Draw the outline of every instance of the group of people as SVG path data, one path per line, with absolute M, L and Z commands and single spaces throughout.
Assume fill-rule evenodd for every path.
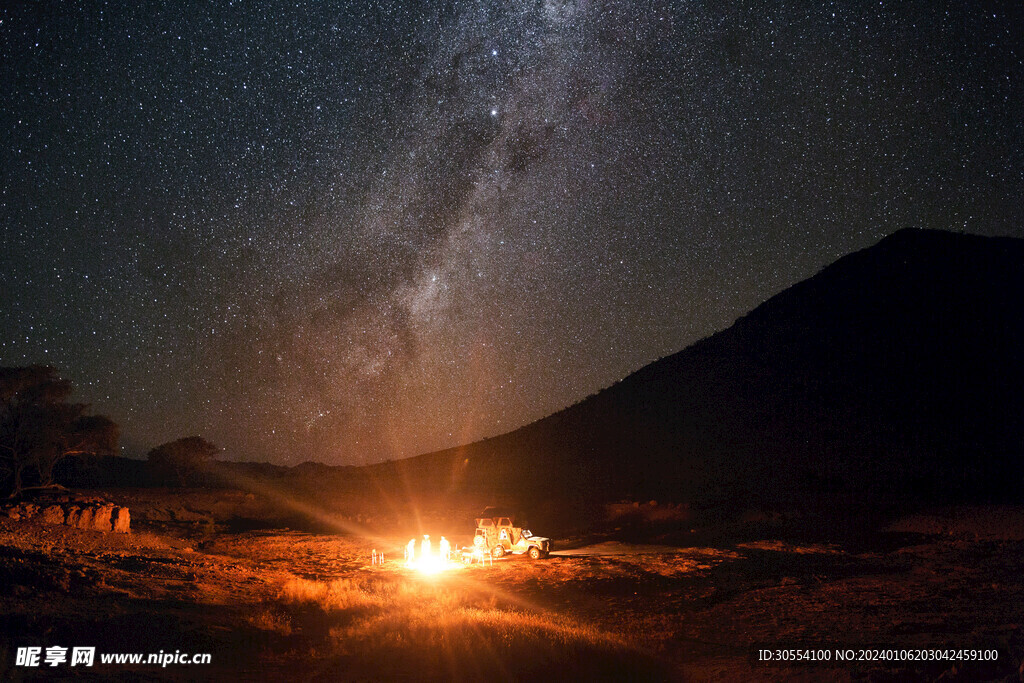
M 439 559 L 444 562 L 449 562 L 451 554 L 451 546 L 449 541 L 442 535 L 439 544 Z M 424 535 L 421 543 L 421 547 L 419 555 L 421 559 L 431 557 L 432 545 L 429 535 Z M 416 548 L 416 539 L 414 538 L 408 542 L 405 552 L 405 559 L 407 563 L 411 563 L 415 561 L 417 557 Z

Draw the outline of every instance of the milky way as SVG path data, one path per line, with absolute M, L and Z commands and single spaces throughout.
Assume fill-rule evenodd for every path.
M 129 454 L 179 436 L 202 433 L 235 459 L 347 464 L 406 456 L 499 433 L 559 409 L 720 328 L 775 293 L 846 253 L 907 225 L 1022 236 L 1022 9 L 997 3 L 734 3 L 501 1 L 487 2 L 239 2 L 151 7 L 105 3 L 42 3 L 0 10 L 2 291 L 0 295 L 0 365 L 54 364 L 75 382 L 83 399 L 122 424 Z

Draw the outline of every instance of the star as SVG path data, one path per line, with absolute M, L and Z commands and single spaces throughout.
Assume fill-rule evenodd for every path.
M 133 5 L 97 21 L 91 8 L 66 2 L 45 13 L 18 6 L 3 9 L 0 62 L 8 66 L 0 128 L 8 132 L 0 154 L 0 365 L 54 364 L 78 386 L 76 398 L 118 421 L 131 454 L 198 431 L 235 459 L 356 464 L 412 455 L 506 431 L 565 407 L 730 324 L 770 296 L 844 255 L 910 225 L 1019 236 L 1020 92 L 1013 17 L 988 0 L 957 7 L 863 5 L 833 18 L 809 1 L 771 17 L 689 3 L 511 3 L 497 13 L 490 2 L 391 4 L 371 23 L 364 3 L 311 3 L 298 13 L 283 5 L 153 11 Z

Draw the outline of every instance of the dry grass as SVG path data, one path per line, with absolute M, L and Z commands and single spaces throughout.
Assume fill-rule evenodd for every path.
M 281 600 L 286 603 L 315 605 L 325 612 L 379 606 L 383 603 L 381 597 L 367 590 L 356 580 L 344 578 L 326 582 L 295 578 L 285 583 L 281 591 Z
M 576 678 L 606 677 L 610 673 L 642 673 L 646 681 L 669 677 L 657 662 L 633 649 L 622 638 L 597 627 L 527 605 L 457 573 L 434 581 L 400 574 L 364 576 L 326 582 L 292 579 L 283 586 L 277 607 L 260 612 L 258 627 L 283 633 L 318 634 L 323 640 L 316 646 L 319 654 L 342 661 L 348 674 L 358 679 L 360 671 L 385 678 L 410 677 L 442 680 L 486 677 L 501 680 L 567 675 Z M 280 616 L 282 610 L 290 613 L 286 628 Z
M 269 609 L 263 609 L 252 616 L 248 619 L 248 623 L 259 630 L 272 632 L 286 636 L 292 633 L 291 619 L 287 615 L 280 611 Z

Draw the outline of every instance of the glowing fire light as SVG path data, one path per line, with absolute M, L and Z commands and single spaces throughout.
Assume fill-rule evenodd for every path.
M 431 555 L 426 557 L 419 558 L 411 562 L 409 566 L 424 574 L 436 574 L 451 567 L 451 563 L 446 561 L 439 557 Z
M 406 566 L 426 575 L 432 575 L 456 566 L 451 560 L 450 543 L 442 536 L 438 551 L 433 553 L 428 534 L 424 536 L 420 546 L 420 552 L 416 554 L 416 539 L 411 540 L 406 547 Z

